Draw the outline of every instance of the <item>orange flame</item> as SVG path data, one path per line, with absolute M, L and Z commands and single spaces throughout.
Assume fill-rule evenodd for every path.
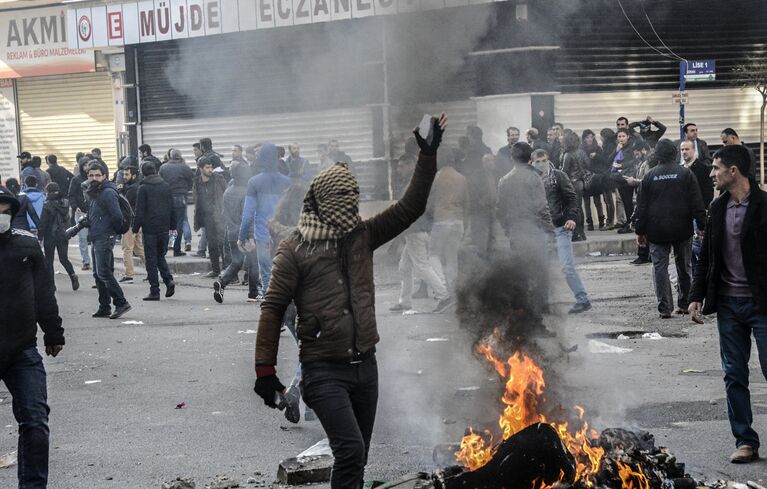
M 517 352 L 504 362 L 498 358 L 487 344 L 479 344 L 476 350 L 492 363 L 499 376 L 506 379 L 505 390 L 501 401 L 506 405 L 498 421 L 504 440 L 535 423 L 548 423 L 556 430 L 565 445 L 576 460 L 576 481 L 581 481 L 587 487 L 593 487 L 593 477 L 599 472 L 604 454 L 604 448 L 592 445 L 592 440 L 598 437 L 598 433 L 590 429 L 588 422 L 583 421 L 584 411 L 582 407 L 575 406 L 579 420 L 583 422 L 581 428 L 571 432 L 567 422 L 559 423 L 550 421 L 539 411 L 539 404 L 542 399 L 545 383 L 542 369 L 527 355 Z M 457 460 L 467 468 L 473 471 L 483 466 L 491 460 L 494 453 L 492 437 L 484 437 L 472 431 L 461 441 L 461 450 L 456 453 Z M 628 487 L 624 485 L 624 489 L 647 489 L 643 486 Z M 549 488 L 542 481 L 538 482 L 542 488 Z
M 621 480 L 623 489 L 649 489 L 650 485 L 648 479 L 639 467 L 635 471 L 630 465 L 621 463 L 620 461 L 616 461 L 619 469 L 619 476 Z

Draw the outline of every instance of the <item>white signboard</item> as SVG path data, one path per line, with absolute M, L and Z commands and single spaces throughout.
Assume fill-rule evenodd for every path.
M 69 36 L 67 40 L 70 48 L 99 48 L 111 45 L 123 45 L 269 28 L 420 11 L 504 0 L 160 0 L 140 0 L 101 7 L 69 9 L 68 22 L 76 22 L 78 34 Z
M 78 46 L 72 48 L 67 44 L 74 37 L 87 34 L 91 41 L 89 21 L 83 19 L 79 30 L 76 30 L 76 10 L 68 11 L 60 7 L 0 12 L 0 78 L 11 78 L 72 73 L 91 72 L 95 71 L 95 61 L 93 52 L 82 49 Z M 104 8 L 96 11 L 107 14 Z M 89 16 L 92 9 L 87 9 Z M 99 43 L 104 39 L 98 38 Z
M 15 104 L 14 87 L 13 80 L 9 79 L 0 79 L 0 179 L 4 183 L 6 179 L 10 177 L 19 178 L 19 170 L 17 157 L 18 153 L 17 125 Z

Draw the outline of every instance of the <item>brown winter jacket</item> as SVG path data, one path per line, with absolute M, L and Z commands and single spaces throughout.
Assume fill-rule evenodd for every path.
M 344 239 L 334 242 L 301 243 L 299 233 L 295 231 L 279 245 L 273 264 L 268 291 L 262 304 L 255 350 L 255 362 L 258 373 L 277 363 L 277 354 L 283 315 L 291 300 L 295 300 L 298 313 L 297 333 L 300 343 L 300 361 L 305 364 L 317 361 L 349 361 L 354 355 L 372 352 L 379 339 L 375 315 L 375 292 L 373 262 L 373 251 L 404 231 L 424 213 L 436 169 L 436 157 L 421 155 L 409 186 L 400 200 L 379 214 L 364 221 Z

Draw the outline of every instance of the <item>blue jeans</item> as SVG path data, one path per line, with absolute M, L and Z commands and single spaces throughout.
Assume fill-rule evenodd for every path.
M 90 255 L 88 252 L 88 229 L 82 229 L 78 234 L 78 239 L 79 249 L 81 256 L 83 265 L 90 265 L 91 261 Z M 75 220 L 79 220 L 85 213 L 77 209 L 75 213 Z
M 173 200 L 174 210 L 176 217 L 176 222 L 177 236 L 173 248 L 175 254 L 181 251 L 182 235 L 183 233 L 183 241 L 186 243 L 191 243 L 191 230 L 188 223 L 186 199 L 185 194 L 173 194 Z
M 262 293 L 265 295 L 268 289 L 268 286 L 271 275 L 272 258 L 270 242 L 264 241 L 256 241 L 256 251 L 261 281 Z
M 243 253 L 237 246 L 237 241 L 229 241 L 228 244 L 231 254 L 231 262 L 222 274 L 220 282 L 223 288 L 237 280 L 239 271 L 244 270 L 248 273 L 249 297 L 254 298 L 259 294 L 259 288 L 258 265 L 256 252 Z
M 113 250 L 115 242 L 115 235 L 94 240 L 92 244 L 93 274 L 97 285 L 99 305 L 99 310 L 110 310 L 110 299 L 117 308 L 128 302 L 124 297 L 123 292 L 114 276 L 114 259 Z
M 18 456 L 18 476 L 20 489 L 46 489 L 48 476 L 49 442 L 48 416 L 50 411 L 47 400 L 46 374 L 41 357 L 35 346 L 20 352 L 6 361 L 0 362 L 0 378 L 5 384 L 12 397 L 12 410 L 19 427 Z
M 335 459 L 331 475 L 331 489 L 357 489 L 362 487 L 365 468 L 376 414 L 378 395 L 378 374 L 375 356 L 356 364 L 320 362 L 303 365 L 302 394 L 306 405 L 314 410 L 326 433 Z
M 589 302 L 588 295 L 578 273 L 575 268 L 572 244 L 572 231 L 565 230 L 564 227 L 556 227 L 555 231 L 557 250 L 560 266 L 569 287 L 573 293 L 577 303 L 585 304 Z
M 163 282 L 166 286 L 174 281 L 165 257 L 167 251 L 169 238 L 168 233 L 156 234 L 148 234 L 144 233 L 144 250 L 147 275 L 150 286 L 150 295 L 158 295 L 160 291 L 158 276 L 158 269 Z
M 736 439 L 736 446 L 749 445 L 757 449 L 760 445 L 758 436 L 751 426 L 753 421 L 749 388 L 749 362 L 751 351 L 751 334 L 756 341 L 759 360 L 763 375 L 767 378 L 767 315 L 759 312 L 752 298 L 719 296 L 717 300 L 717 320 L 720 339 L 720 352 L 725 384 L 729 418 L 732 432 Z

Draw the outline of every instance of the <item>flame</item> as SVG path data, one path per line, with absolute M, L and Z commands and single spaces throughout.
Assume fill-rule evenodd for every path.
M 622 462 L 616 460 L 619 470 L 619 476 L 621 480 L 623 489 L 649 489 L 650 485 L 648 479 L 639 467 L 635 471 L 630 465 L 621 463 Z
M 574 407 L 582 426 L 578 429 L 570 429 L 568 422 L 559 423 L 548 420 L 540 411 L 539 405 L 543 398 L 545 383 L 543 371 L 531 358 L 518 351 L 504 362 L 496 356 L 489 345 L 485 343 L 477 346 L 476 350 L 492 364 L 499 375 L 506 380 L 505 389 L 502 400 L 505 406 L 498 422 L 504 440 L 535 423 L 548 423 L 556 430 L 566 447 L 576 460 L 576 481 L 580 481 L 585 487 L 593 487 L 594 476 L 599 472 L 604 456 L 604 448 L 592 445 L 592 440 L 598 438 L 598 433 L 589 427 L 589 423 L 583 420 L 585 412 L 579 405 Z M 456 453 L 457 460 L 467 468 L 473 471 L 483 466 L 491 460 L 494 453 L 492 439 L 487 432 L 484 437 L 472 431 L 462 439 L 460 451 Z M 542 481 L 537 481 L 534 485 L 544 489 L 552 488 Z M 628 486 L 624 485 L 624 489 L 647 489 L 647 486 Z M 560 483 L 565 475 L 560 474 Z

